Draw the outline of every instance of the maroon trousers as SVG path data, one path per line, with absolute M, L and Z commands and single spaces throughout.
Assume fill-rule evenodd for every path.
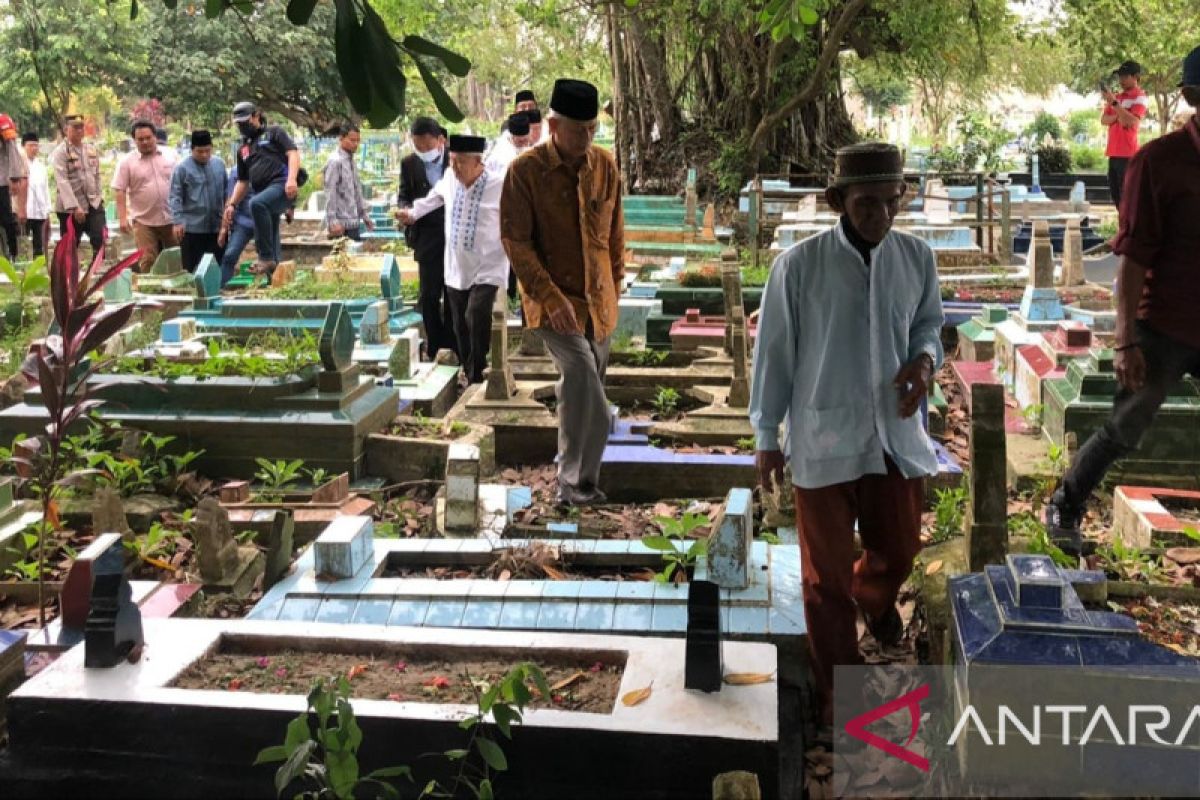
M 900 587 L 909 576 L 914 558 L 920 550 L 921 515 L 923 507 L 923 478 L 906 479 L 887 457 L 887 475 L 867 475 L 855 480 L 816 489 L 795 488 L 797 523 L 801 553 L 804 604 L 812 656 L 826 724 L 832 722 L 832 686 L 834 666 L 860 664 L 863 660 L 858 648 L 857 608 L 874 619 L 895 604 Z M 858 520 L 863 549 L 861 557 L 854 559 L 854 520 Z

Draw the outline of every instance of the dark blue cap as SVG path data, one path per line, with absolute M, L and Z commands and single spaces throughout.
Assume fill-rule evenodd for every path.
M 1183 61 L 1183 72 L 1180 86 L 1200 86 L 1200 47 L 1195 47 Z

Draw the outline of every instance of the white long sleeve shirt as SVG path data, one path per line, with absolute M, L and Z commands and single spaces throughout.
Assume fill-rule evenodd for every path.
M 775 260 L 763 293 L 754 354 L 750 414 L 758 450 L 779 450 L 779 427 L 788 418 L 793 482 L 803 488 L 816 488 L 853 480 L 867 474 L 886 474 L 885 452 L 907 478 L 935 475 L 939 464 L 919 412 L 902 419 L 894 379 L 901 366 L 926 352 L 938 367 L 943 356 L 939 333 L 944 321 L 934 253 L 925 242 L 894 230 L 871 252 L 871 266 L 866 265 L 840 225 L 789 248 Z
M 39 159 L 28 160 L 28 185 L 26 205 L 26 215 L 28 219 L 39 220 L 44 220 L 48 218 L 51 210 L 48 180 L 48 173 L 45 163 Z
M 465 291 L 478 283 L 507 288 L 509 262 L 500 237 L 500 200 L 504 179 L 504 172 L 485 169 L 470 187 L 464 187 L 449 168 L 425 197 L 415 201 L 411 209 L 414 221 L 444 205 L 447 210 L 445 217 L 445 282 L 448 287 Z

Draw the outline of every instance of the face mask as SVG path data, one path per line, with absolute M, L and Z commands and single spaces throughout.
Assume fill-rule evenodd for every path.
M 440 160 L 442 153 L 439 147 L 425 152 L 418 152 L 418 155 L 423 162 L 429 163 L 433 163 Z
M 257 134 L 259 128 L 249 121 L 237 123 L 238 129 L 242 136 L 247 138 L 252 137 Z

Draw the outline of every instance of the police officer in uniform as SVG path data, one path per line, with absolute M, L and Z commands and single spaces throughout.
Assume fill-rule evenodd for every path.
M 84 141 L 84 121 L 81 115 L 69 115 L 64 120 L 64 139 L 52 153 L 50 161 L 56 180 L 56 212 L 60 225 L 60 234 L 65 237 L 68 219 L 73 217 L 75 228 L 75 243 L 77 247 L 85 231 L 94 253 L 103 245 L 106 227 L 100 172 L 100 159 L 98 149 L 92 144 Z

